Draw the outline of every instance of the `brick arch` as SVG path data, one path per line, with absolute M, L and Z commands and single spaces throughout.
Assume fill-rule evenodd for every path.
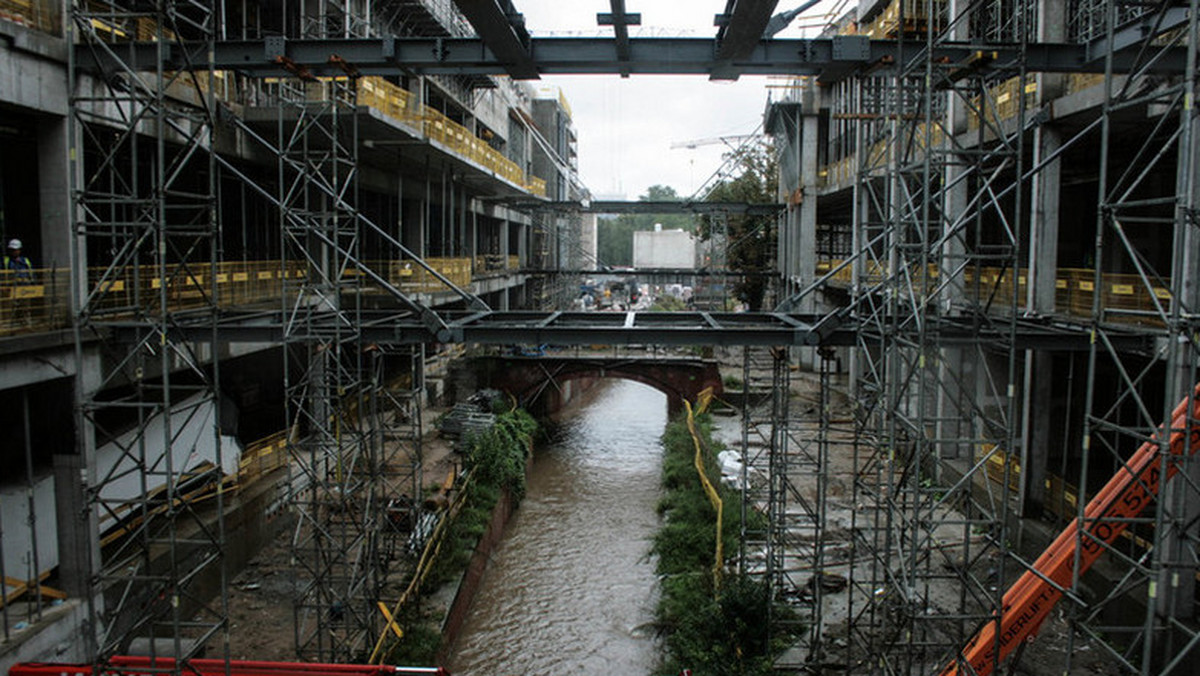
M 605 378 L 619 378 L 641 383 L 666 394 L 670 413 L 681 410 L 684 398 L 693 402 L 702 390 L 711 386 L 718 395 L 723 390 L 717 362 L 711 360 L 589 357 L 487 357 L 482 379 L 488 386 L 509 392 L 525 407 L 539 413 L 552 413 L 561 405 L 559 386 L 567 383 Z

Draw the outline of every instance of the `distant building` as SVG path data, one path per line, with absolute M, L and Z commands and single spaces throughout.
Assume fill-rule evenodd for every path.
M 696 241 L 694 235 L 681 229 L 663 230 L 656 224 L 656 231 L 635 231 L 633 243 L 633 264 L 635 268 L 675 268 L 692 269 L 696 267 Z

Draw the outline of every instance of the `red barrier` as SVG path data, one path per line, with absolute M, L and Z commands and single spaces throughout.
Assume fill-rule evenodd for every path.
M 303 676 L 450 676 L 449 672 L 439 667 L 402 667 L 382 665 L 281 662 L 246 660 L 233 660 L 227 661 L 219 659 L 192 659 L 179 666 L 180 673 L 198 676 Z M 110 676 L 153 676 L 175 672 L 176 667 L 174 659 L 131 656 L 113 656 L 95 672 L 93 664 L 37 663 L 18 663 L 9 668 L 8 676 Z

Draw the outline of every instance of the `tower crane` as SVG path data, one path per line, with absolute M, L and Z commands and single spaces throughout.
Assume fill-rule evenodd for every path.
M 744 134 L 740 135 L 729 135 L 699 139 L 675 142 L 670 145 L 670 149 L 679 149 L 681 148 L 694 149 L 701 146 L 717 144 L 723 143 L 732 148 L 748 140 L 759 138 L 763 134 Z

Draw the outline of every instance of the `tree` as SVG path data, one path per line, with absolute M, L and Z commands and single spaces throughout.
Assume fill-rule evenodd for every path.
M 597 225 L 598 257 L 601 264 L 608 265 L 627 266 L 632 265 L 633 231 L 653 231 L 655 223 L 661 223 L 664 230 L 681 229 L 693 233 L 696 229 L 695 218 L 688 214 L 675 214 L 625 214 L 600 220 Z M 663 185 L 653 185 L 648 188 L 646 193 L 639 197 L 640 202 L 672 202 L 684 200 L 672 187 Z
M 709 241 L 720 231 L 723 218 L 725 227 L 727 265 L 730 271 L 764 273 L 773 271 L 777 234 L 777 224 L 773 216 L 727 215 L 723 216 L 706 216 L 701 219 L 699 235 L 702 240 Z M 718 182 L 706 196 L 706 201 L 766 204 L 776 202 L 777 164 L 771 148 L 763 144 L 754 144 L 738 149 L 727 156 L 727 163 L 735 168 L 732 176 Z M 765 275 L 741 277 L 733 286 L 736 297 L 746 303 L 750 311 L 761 311 L 767 285 Z

